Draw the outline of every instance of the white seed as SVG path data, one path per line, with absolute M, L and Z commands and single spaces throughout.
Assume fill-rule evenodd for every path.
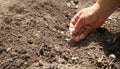
M 72 28 L 69 28 L 70 34 L 71 36 L 72 34 L 72 32 L 76 29 Z

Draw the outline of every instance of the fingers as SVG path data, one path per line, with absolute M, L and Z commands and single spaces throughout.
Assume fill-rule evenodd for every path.
M 79 41 L 83 39 L 88 35 L 90 31 L 87 29 L 82 33 L 81 33 L 79 37 Z
M 79 41 L 79 36 L 78 35 L 84 31 L 84 28 L 81 28 L 78 34 L 74 35 L 73 36 L 73 40 L 77 42 Z
M 78 42 L 83 39 L 89 34 L 90 30 L 88 29 L 82 28 L 80 32 L 79 33 L 79 34 L 73 36 L 73 40 L 77 42 Z
M 72 35 L 74 35 L 78 33 L 80 29 L 83 25 L 82 26 L 83 22 L 83 15 L 82 17 L 79 11 L 72 19 L 70 23 L 70 28 L 74 28 L 74 31 L 72 31 Z
M 78 34 L 84 23 L 83 20 L 83 16 L 81 15 L 75 25 L 75 31 L 73 31 L 73 34 Z
M 75 35 L 72 33 L 76 30 L 75 27 L 76 24 L 80 18 L 79 19 L 79 14 L 77 13 L 72 19 L 69 25 L 69 30 L 71 35 Z
M 85 38 L 90 31 L 92 29 L 90 27 L 85 25 L 85 14 L 84 14 L 81 12 L 80 12 L 76 14 L 72 19 L 70 23 L 70 25 L 69 29 L 70 33 L 72 36 L 73 40 L 77 42 Z
M 79 15 L 77 13 L 72 19 L 70 23 L 71 24 L 75 26 L 75 25 L 79 18 Z M 71 25 L 70 24 L 70 26 L 71 26 Z

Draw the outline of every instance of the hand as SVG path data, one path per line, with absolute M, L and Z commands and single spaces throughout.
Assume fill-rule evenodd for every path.
M 105 16 L 100 16 L 101 13 L 98 13 L 98 6 L 97 5 L 93 5 L 93 6 L 80 10 L 72 19 L 70 23 L 70 28 L 69 26 L 70 31 L 72 34 L 72 36 L 73 40 L 77 42 L 83 39 L 93 30 L 97 28 L 103 24 L 105 22 L 106 18 Z

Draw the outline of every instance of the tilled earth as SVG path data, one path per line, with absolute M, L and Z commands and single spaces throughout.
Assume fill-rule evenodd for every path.
M 100 28 L 97 29 L 91 33 L 90 34 L 87 38 L 82 41 L 77 43 L 71 40 L 71 36 L 69 35 L 69 31 L 68 31 L 70 19 L 72 18 L 77 11 L 85 7 L 87 7 L 91 5 L 96 1 L 92 0 L 79 0 L 81 1 L 73 0 L 0 0 L 0 69 L 120 69 L 120 9 L 116 10 L 107 20 L 105 24 Z M 77 7 L 79 6 L 80 8 Z

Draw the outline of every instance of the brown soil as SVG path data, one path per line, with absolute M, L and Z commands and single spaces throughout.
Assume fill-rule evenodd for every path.
M 120 69 L 120 17 L 120 10 L 115 11 L 115 13 L 111 15 L 103 26 L 90 34 L 86 39 L 78 43 L 73 42 L 75 41 L 70 40 L 70 37 L 68 29 L 69 28 L 68 23 L 69 25 L 70 20 L 78 10 L 74 7 L 77 5 L 81 6 L 80 7 L 79 9 L 90 6 L 91 5 L 96 1 L 92 0 L 80 0 L 77 4 L 77 0 L 73 0 L 75 5 L 75 6 L 71 6 L 71 0 L 0 0 L 0 69 L 108 69 Z M 111 59 L 109 57 L 110 54 L 114 54 L 117 58 L 110 64 Z M 100 58 L 101 59 L 103 60 L 99 62 Z

